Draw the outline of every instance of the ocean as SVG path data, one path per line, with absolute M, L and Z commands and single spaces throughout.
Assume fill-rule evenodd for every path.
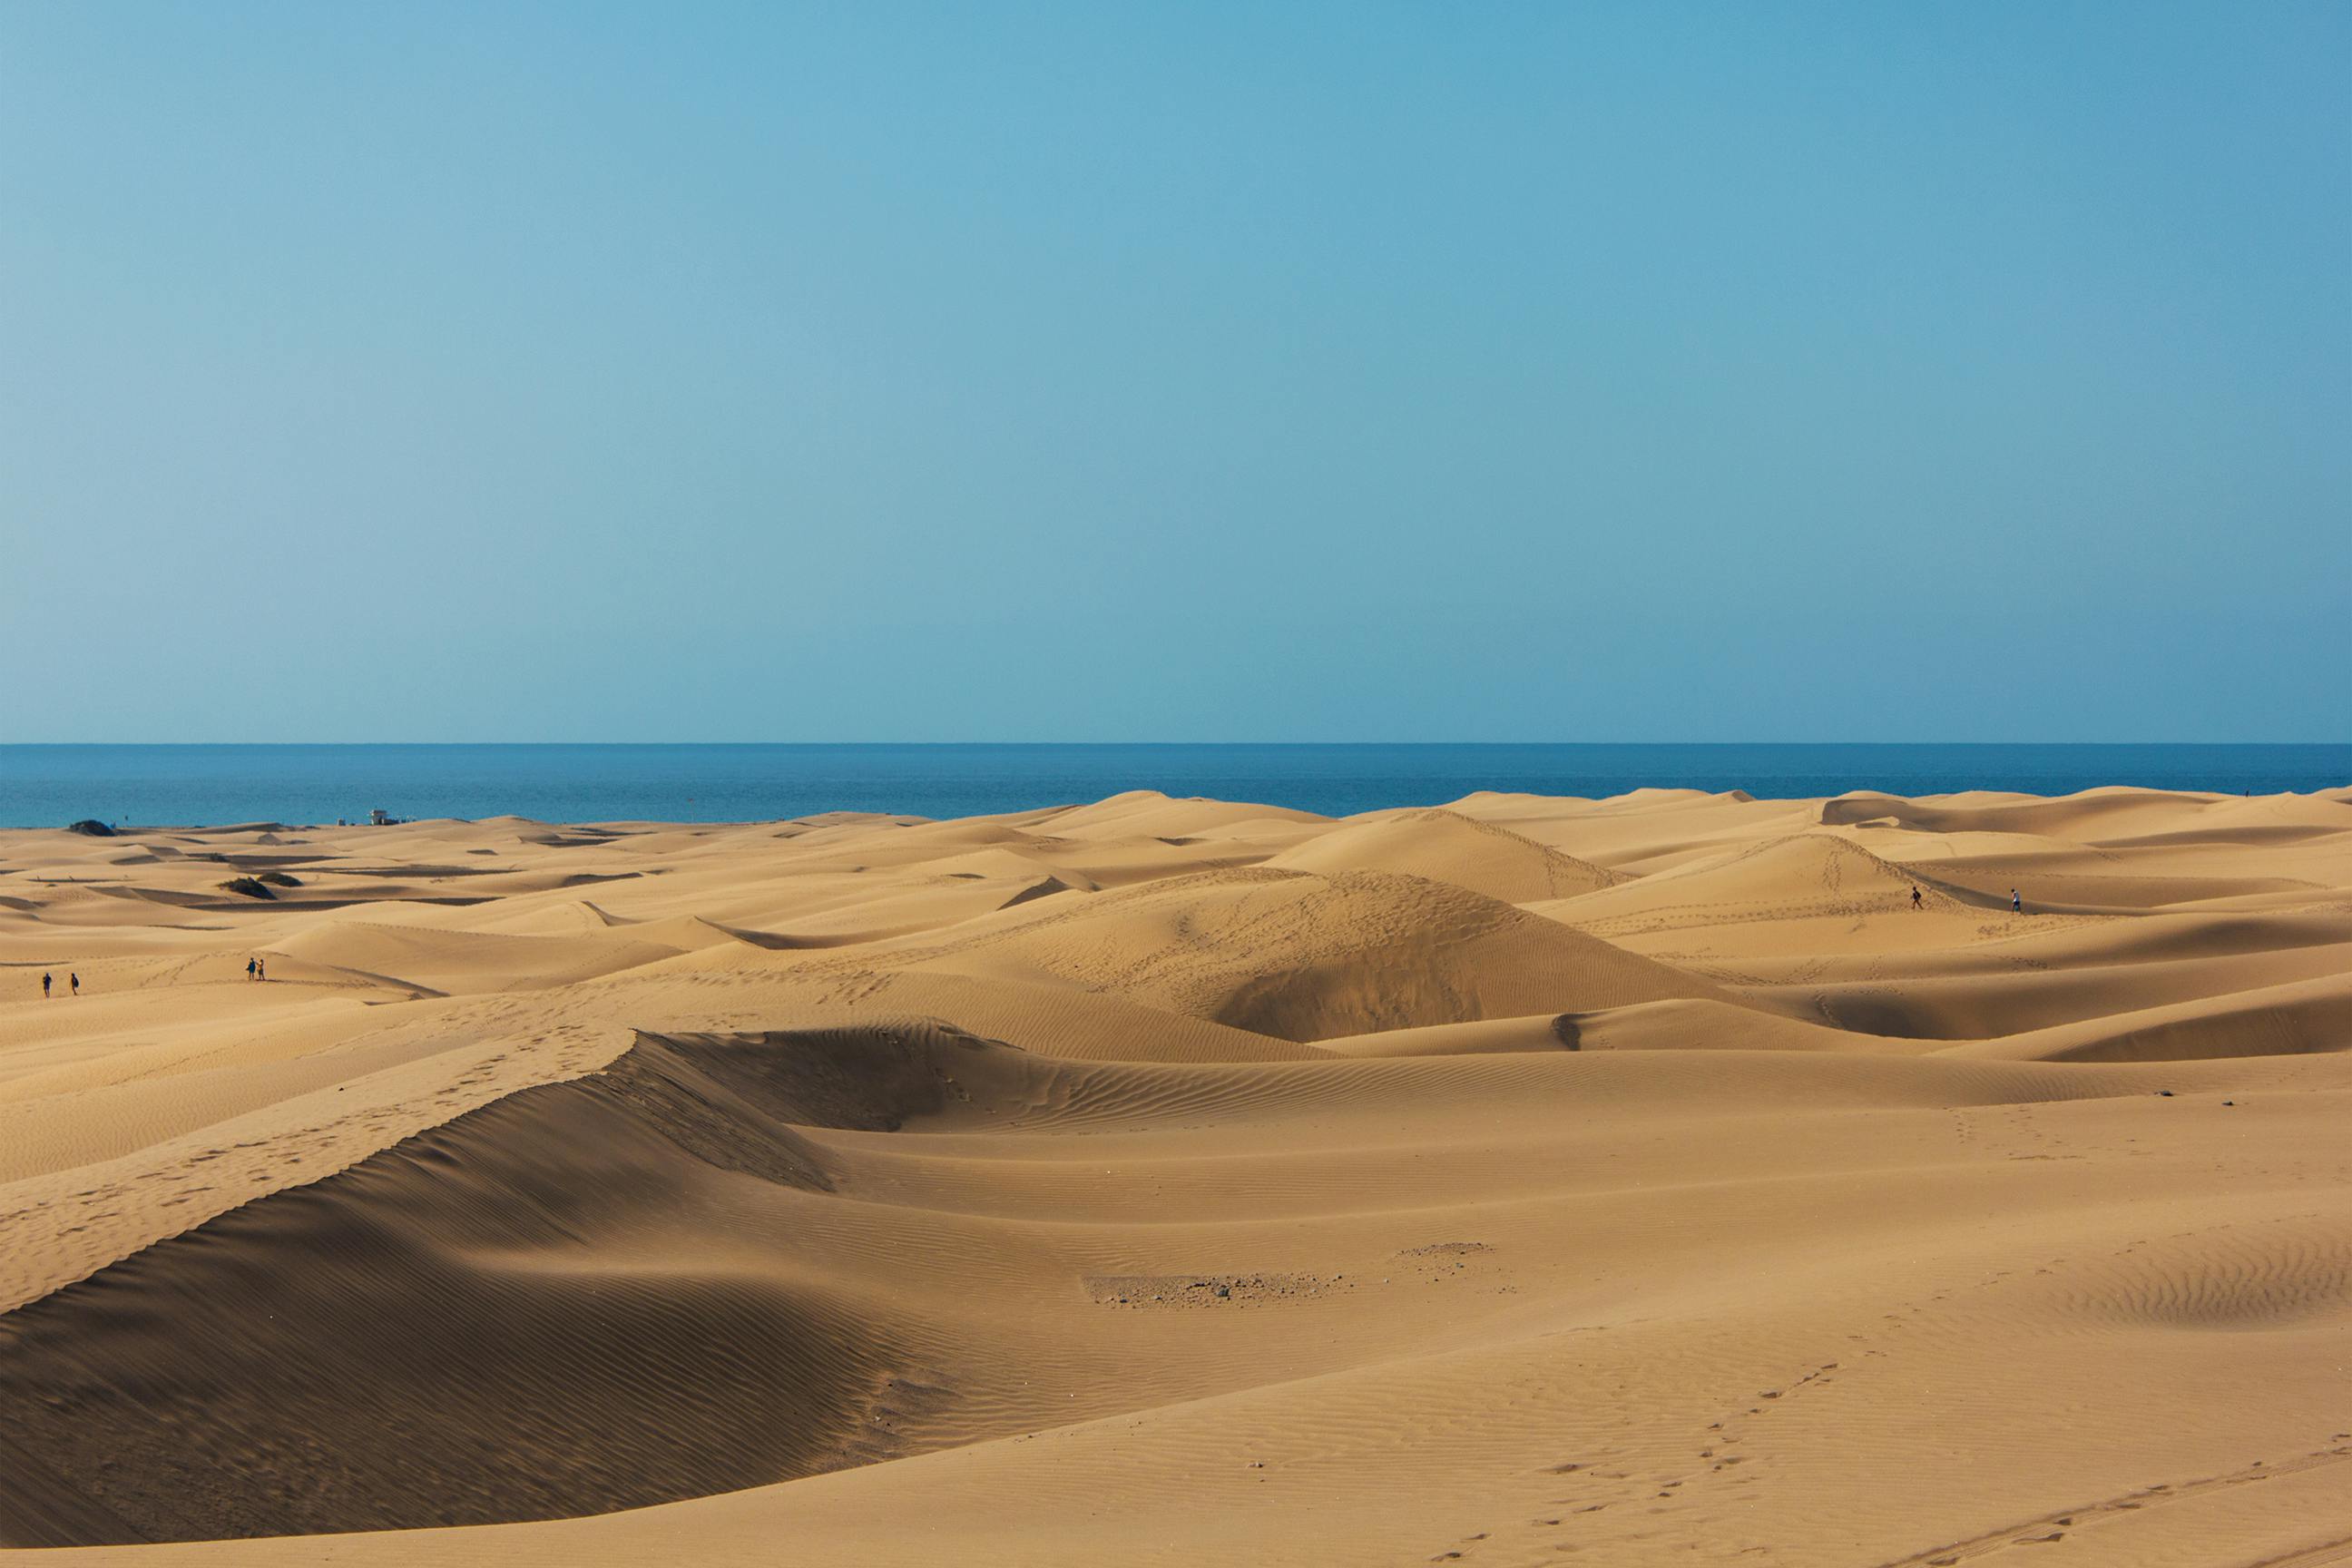
M 1339 816 L 1385 806 L 1441 804 L 1478 789 L 1600 797 L 1645 786 L 1748 791 L 1760 796 L 1822 796 L 1862 788 L 1911 795 L 1982 789 L 2061 795 L 2107 784 L 2252 794 L 2339 788 L 2352 783 L 2352 744 L 2204 745 L 1864 744 L 1560 744 L 0 745 L 0 826 L 54 826 L 88 816 L 123 825 L 313 824 L 362 818 L 375 807 L 406 819 L 517 815 L 554 822 L 768 820 L 842 809 L 948 818 L 1086 801 L 1133 788 L 1266 803 Z

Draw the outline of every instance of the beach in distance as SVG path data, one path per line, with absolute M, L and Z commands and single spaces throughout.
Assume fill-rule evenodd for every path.
M 2324 1564 L 2352 1555 L 2352 813 L 2346 748 L 5 748 L 1 759 L 0 981 L 0 1542 L 68 1563 L 1612 1564 Z

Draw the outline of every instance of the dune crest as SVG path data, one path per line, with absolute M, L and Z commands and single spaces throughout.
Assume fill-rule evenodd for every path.
M 1576 896 L 1624 879 L 1618 874 L 1570 857 L 1500 826 L 1441 809 L 1402 812 L 1371 821 L 1342 825 L 1269 858 L 1267 865 L 1325 874 L 1358 871 L 1389 872 L 1447 882 L 1504 902 L 1517 903 Z

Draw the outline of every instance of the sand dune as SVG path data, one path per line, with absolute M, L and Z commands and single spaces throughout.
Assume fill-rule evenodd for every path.
M 641 1040 L 599 1074 L 520 1091 L 318 1183 L 235 1211 L 0 1321 L 0 1401 L 14 1411 L 8 1456 L 21 1474 L 132 1472 L 144 1483 L 66 1502 L 52 1487 L 14 1489 L 0 1503 L 0 1529 L 16 1538 L 136 1540 L 313 1531 L 562 1516 L 730 1489 L 878 1455 L 869 1426 L 890 1403 L 890 1363 L 927 1331 L 944 1346 L 951 1326 L 890 1321 L 885 1301 L 734 1239 L 746 1224 L 800 1226 L 804 1197 L 835 1190 L 829 1159 L 802 1128 L 887 1128 L 970 1097 L 956 1077 L 981 1045 L 934 1026 L 782 1038 Z M 92 1384 L 93 1366 L 157 1364 L 156 1384 Z M 158 1404 L 185 1412 L 167 1426 L 152 1419 Z M 204 1479 L 223 1472 L 246 1483 L 225 1490 Z M 29 1491 L 37 1514 L 8 1517 Z
M 328 971 L 378 975 L 435 994 L 565 984 L 673 955 L 680 949 L 648 942 L 588 934 L 570 939 L 496 935 L 483 931 L 445 931 L 428 927 L 337 921 L 314 927 L 270 944 L 264 951 L 265 960 L 278 959 L 281 976 L 312 966 Z
M 1325 874 L 1361 871 L 1401 873 L 1451 883 L 1496 900 L 1516 903 L 1573 896 L 1621 881 L 1619 875 L 1573 858 L 1498 826 L 1443 810 L 1402 812 L 1331 829 L 1269 858 L 1270 866 Z
M 2345 794 L 2261 799 L 2122 790 L 1792 802 L 1664 790 L 1589 802 L 1493 795 L 1348 819 L 1153 794 L 957 824 L 860 814 L 740 826 L 447 823 L 0 834 L 0 1541 L 86 1562 L 1275 1563 L 2318 1564 L 2352 1556 L 2352 807 Z M 268 870 L 276 897 L 223 889 Z
M 2067 1061 L 2162 1061 L 2221 1057 L 2256 1057 L 2352 1050 L 2352 973 L 2156 1006 L 1949 1047 L 1957 1053 L 2016 1059 Z
M 1351 870 L 1328 877 L 1269 868 L 1204 875 L 1097 897 L 1042 919 L 923 952 L 900 961 L 971 974 L 1048 975 L 1087 990 L 1114 993 L 1155 1007 L 1288 1040 L 1522 1014 L 1543 1005 L 1596 1007 L 1672 995 L 1714 994 L 1712 984 L 1454 885 L 1387 873 Z

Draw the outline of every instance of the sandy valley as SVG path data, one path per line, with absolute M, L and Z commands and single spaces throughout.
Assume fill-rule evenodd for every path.
M 2288 1565 L 2352 1558 L 2352 792 L 2249 798 L 2115 789 L 2055 799 L 1993 794 L 1790 801 L 1656 790 L 1601 801 L 1488 795 L 1348 819 L 1138 792 L 1087 805 L 953 822 L 846 816 L 730 826 L 481 823 L 0 832 L 0 1543 L 132 1563 L 1058 1563 Z

